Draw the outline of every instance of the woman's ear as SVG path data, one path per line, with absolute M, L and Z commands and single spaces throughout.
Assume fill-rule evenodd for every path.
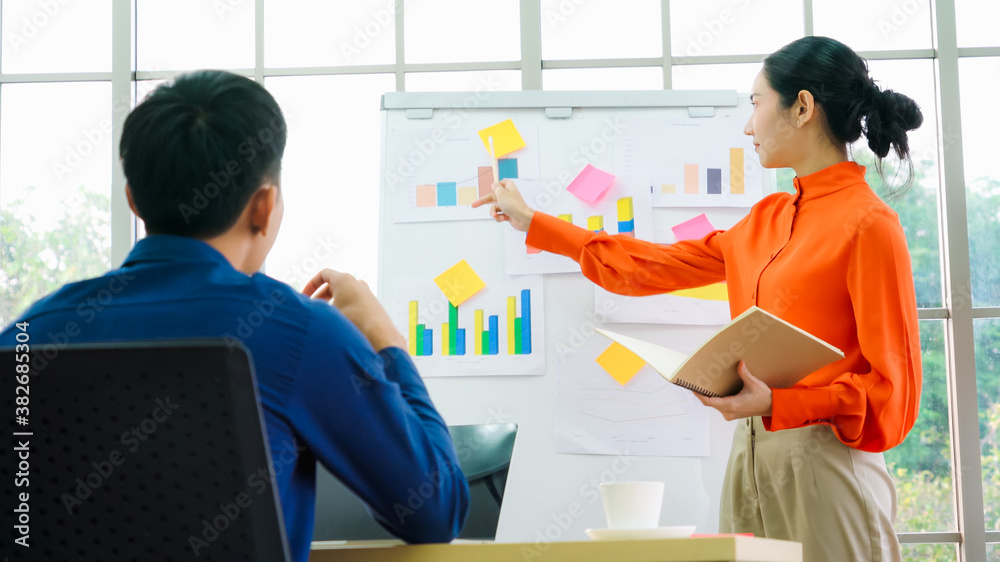
M 793 121 L 797 127 L 801 127 L 808 123 L 816 115 L 816 109 L 815 100 L 811 92 L 807 90 L 801 90 L 798 95 L 792 109 L 793 113 L 792 117 Z

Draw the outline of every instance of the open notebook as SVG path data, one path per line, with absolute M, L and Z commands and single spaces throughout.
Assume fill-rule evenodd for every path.
M 596 331 L 630 350 L 670 382 L 707 396 L 728 396 L 738 393 L 743 386 L 737 371 L 739 361 L 744 360 L 750 372 L 773 388 L 788 388 L 812 372 L 844 357 L 840 350 L 785 321 L 757 307 L 751 307 L 717 332 L 689 356 L 658 345 L 598 328 Z

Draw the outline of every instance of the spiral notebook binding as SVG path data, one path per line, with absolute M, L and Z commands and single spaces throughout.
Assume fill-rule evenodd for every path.
M 683 380 L 677 379 L 679 380 L 672 380 L 673 383 L 693 391 L 709 397 L 722 397 L 720 394 L 713 392 L 699 386 L 695 385 Z

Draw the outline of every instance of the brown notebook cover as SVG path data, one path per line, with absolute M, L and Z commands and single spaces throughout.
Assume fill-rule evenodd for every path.
M 738 393 L 743 386 L 737 371 L 738 362 L 743 359 L 752 374 L 773 388 L 788 388 L 809 374 L 843 357 L 843 353 L 838 349 L 785 321 L 757 307 L 751 307 L 717 332 L 689 356 L 661 346 L 601 329 L 596 331 L 629 349 L 670 382 L 708 396 L 728 396 Z

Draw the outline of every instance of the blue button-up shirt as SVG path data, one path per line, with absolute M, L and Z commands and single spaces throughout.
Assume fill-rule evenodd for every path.
M 250 350 L 253 359 L 287 534 L 295 561 L 307 560 L 314 519 L 316 463 L 317 459 L 371 508 L 383 526 L 409 542 L 446 542 L 458 535 L 467 514 L 469 492 L 445 423 L 435 409 L 416 368 L 404 350 L 392 347 L 377 352 L 351 322 L 326 302 L 309 298 L 261 273 L 249 276 L 234 269 L 224 256 L 204 242 L 184 237 L 156 234 L 138 242 L 121 268 L 100 277 L 69 284 L 31 306 L 17 322 L 28 321 L 39 342 L 76 343 L 223 337 L 228 342 L 240 342 Z M 434 489 L 415 512 L 406 507 L 412 491 Z M 0 334 L 0 347 L 16 344 L 13 323 Z

